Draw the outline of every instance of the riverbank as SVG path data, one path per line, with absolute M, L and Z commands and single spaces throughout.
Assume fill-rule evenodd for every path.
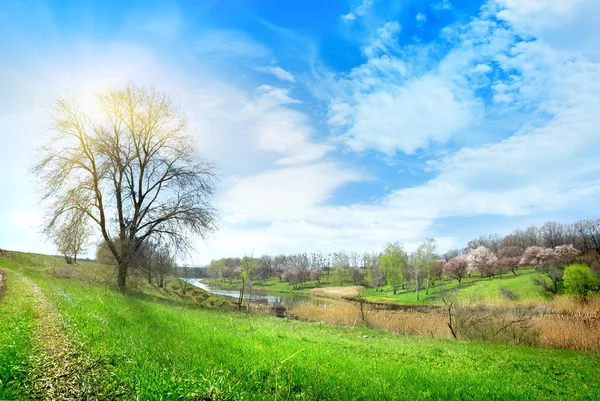
M 517 302 L 504 299 L 471 299 L 452 309 L 455 326 L 451 329 L 447 306 L 437 303 L 404 305 L 395 303 L 370 301 L 361 295 L 362 287 L 347 286 L 312 289 L 303 292 L 302 302 L 287 302 L 283 310 L 278 309 L 278 314 L 306 321 L 349 326 L 365 326 L 392 333 L 440 338 L 450 338 L 455 335 L 474 340 L 534 345 L 549 348 L 570 349 L 600 353 L 600 299 L 591 299 L 585 303 L 566 297 L 560 297 L 550 301 L 529 299 Z M 223 290 L 219 287 L 202 284 L 206 290 L 216 293 L 237 296 L 237 290 Z M 254 303 L 253 311 L 257 313 L 273 313 L 273 308 L 262 309 Z M 271 295 L 280 293 L 268 291 L 261 296 L 281 300 L 281 296 Z M 307 301 L 311 298 L 328 301 L 324 303 Z M 300 297 L 297 293 L 288 297 Z
M 507 300 L 516 302 L 543 301 L 548 300 L 548 295 L 533 283 L 533 279 L 541 274 L 529 267 L 523 267 L 517 271 L 517 275 L 510 274 L 493 278 L 471 277 L 465 277 L 460 284 L 455 280 L 445 278 L 436 282 L 428 290 L 421 288 L 418 301 L 413 287 L 398 288 L 395 295 L 393 290 L 387 287 L 380 289 L 365 287 L 360 296 L 368 302 L 379 304 L 414 305 L 441 305 L 440 290 L 448 291 L 459 290 L 464 298 L 477 296 L 491 302 Z M 342 286 L 331 276 L 324 276 L 320 281 L 307 281 L 296 287 L 275 277 L 253 283 L 253 288 L 274 293 L 317 295 L 334 299 L 345 298 L 356 298 L 356 288 L 362 288 L 350 280 L 345 280 Z M 238 290 L 241 285 L 241 280 L 225 280 L 205 279 L 204 281 L 223 289 Z
M 35 355 L 28 344 L 33 343 L 40 316 L 28 280 L 37 286 L 60 331 L 56 335 L 73 356 L 81 355 L 93 363 L 81 365 L 76 383 L 78 395 L 106 399 L 243 399 L 328 399 L 335 400 L 358 399 L 381 400 L 475 399 L 584 400 L 600 398 L 600 385 L 597 375 L 600 365 L 600 356 L 579 352 L 396 335 L 360 326 L 344 327 L 250 314 L 191 303 L 186 300 L 159 298 L 144 292 L 121 293 L 104 284 L 48 274 L 42 267 L 11 263 L 0 260 L 0 267 L 8 271 L 7 293 L 0 303 L 0 351 L 1 371 L 0 398 L 29 399 L 32 378 L 43 379 L 44 369 L 36 370 Z M 14 327 L 22 327 L 17 334 Z

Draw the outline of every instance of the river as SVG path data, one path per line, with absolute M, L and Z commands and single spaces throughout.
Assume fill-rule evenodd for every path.
M 264 290 L 250 289 L 246 287 L 244 298 L 247 300 L 249 296 L 252 303 L 256 303 L 265 304 L 271 307 L 281 305 L 288 309 L 294 305 L 311 303 L 323 306 L 327 305 L 322 299 L 318 299 L 307 295 L 302 295 L 270 292 Z M 187 279 L 188 283 L 213 294 L 228 298 L 230 300 L 239 298 L 239 290 L 228 289 L 220 288 L 219 285 L 197 279 Z

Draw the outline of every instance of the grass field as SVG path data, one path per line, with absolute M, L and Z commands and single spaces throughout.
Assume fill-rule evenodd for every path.
M 501 277 L 489 278 L 483 278 L 476 276 L 464 278 L 460 286 L 456 280 L 445 279 L 435 283 L 435 286 L 429 288 L 429 295 L 423 287 L 419 292 L 419 300 L 417 300 L 414 287 L 408 286 L 403 290 L 399 288 L 396 295 L 389 287 L 384 287 L 383 291 L 378 291 L 374 288 L 365 288 L 364 295 L 367 301 L 374 302 L 393 303 L 403 305 L 431 305 L 440 304 L 439 293 L 440 289 L 451 290 L 459 289 L 463 297 L 477 296 L 489 300 L 502 299 L 501 289 L 508 290 L 515 294 L 515 301 L 540 300 L 546 299 L 547 295 L 542 292 L 541 288 L 533 285 L 533 277 L 539 274 L 532 268 L 526 267 L 519 270 L 517 276 L 510 273 Z M 280 282 L 279 278 L 273 277 L 266 280 L 255 283 L 254 288 L 276 292 L 313 294 L 317 293 L 322 296 L 327 296 L 327 292 L 322 289 L 340 286 L 338 282 L 326 277 L 319 282 L 313 281 L 307 281 L 297 289 L 285 282 Z M 242 283 L 235 280 L 231 282 L 227 281 L 208 280 L 224 288 L 238 288 Z M 344 287 L 350 287 L 356 285 L 348 280 L 344 282 Z
M 185 300 L 156 296 L 147 290 L 122 294 L 105 285 L 66 278 L 57 278 L 47 274 L 48 264 L 41 263 L 36 267 L 28 267 L 29 256 L 21 260 L 0 259 L 0 266 L 9 273 L 8 290 L 0 304 L 0 352 L 1 372 L 0 398 L 29 399 L 36 395 L 32 378 L 43 379 L 44 371 L 31 354 L 31 338 L 38 318 L 32 296 L 44 297 L 55 313 L 64 337 L 72 351 L 64 354 L 64 363 L 81 366 L 78 381 L 70 384 L 81 399 L 340 399 L 486 399 L 598 399 L 600 395 L 600 356 L 584 353 L 392 335 L 363 328 L 341 328 L 325 324 L 308 323 L 199 306 Z M 60 377 L 53 385 L 62 386 Z

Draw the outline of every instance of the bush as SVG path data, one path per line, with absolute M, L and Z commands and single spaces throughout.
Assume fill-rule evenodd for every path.
M 573 294 L 579 297 L 586 299 L 588 294 L 593 291 L 598 289 L 600 281 L 594 272 L 588 266 L 580 264 L 575 264 L 567 267 L 564 274 L 564 285 L 568 293 Z

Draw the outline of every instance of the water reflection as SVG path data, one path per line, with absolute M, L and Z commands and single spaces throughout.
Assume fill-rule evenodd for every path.
M 251 303 L 258 303 L 267 305 L 271 307 L 282 305 L 287 309 L 288 309 L 294 305 L 310 303 L 319 305 L 325 308 L 326 304 L 323 300 L 306 295 L 302 295 L 278 293 L 271 293 L 267 291 L 246 288 L 244 296 L 244 300 L 250 298 Z M 188 283 L 189 283 L 206 291 L 221 296 L 231 298 L 238 299 L 239 295 L 239 290 L 225 289 L 220 287 L 216 284 L 201 281 L 200 279 L 187 279 Z

